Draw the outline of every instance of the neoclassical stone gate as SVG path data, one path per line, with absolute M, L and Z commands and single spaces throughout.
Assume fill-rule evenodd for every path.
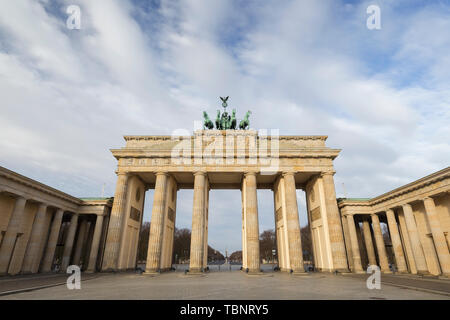
M 325 146 L 326 136 L 266 136 L 252 130 L 196 130 L 192 136 L 125 136 L 126 144 L 124 148 L 111 150 L 118 161 L 117 182 L 102 267 L 103 271 L 135 269 L 139 231 L 142 221 L 145 191 L 151 188 L 155 189 L 152 210 L 146 273 L 155 273 L 170 269 L 171 264 L 176 213 L 177 191 L 181 189 L 194 189 L 190 262 L 190 272 L 202 272 L 207 266 L 208 210 L 210 189 L 240 189 L 242 194 L 242 235 L 243 269 L 252 272 L 260 272 L 257 188 L 270 189 L 274 191 L 274 212 L 279 266 L 282 271 L 304 272 L 296 191 L 301 188 L 306 192 L 308 219 L 311 227 L 315 267 L 323 271 L 349 271 L 341 221 L 335 194 L 333 161 L 341 151 Z

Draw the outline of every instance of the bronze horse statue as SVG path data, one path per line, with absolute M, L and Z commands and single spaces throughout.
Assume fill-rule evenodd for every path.
M 206 128 L 211 129 L 215 128 L 214 127 L 213 123 L 209 118 L 208 114 L 204 111 L 203 110 L 204 124 L 203 123 L 204 129 Z
M 243 120 L 240 121 L 239 125 L 239 129 L 245 130 L 248 129 L 249 125 L 249 117 L 251 113 L 250 109 L 246 114 Z

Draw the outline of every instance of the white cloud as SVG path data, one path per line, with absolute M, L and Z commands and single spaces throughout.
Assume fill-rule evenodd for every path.
M 77 196 L 99 195 L 102 183 L 107 182 L 106 193 L 112 195 L 114 191 L 116 163 L 108 149 L 123 146 L 122 134 L 169 134 L 177 128 L 192 129 L 193 120 L 200 120 L 202 110 L 215 114 L 218 95 L 230 95 L 230 106 L 238 108 L 238 118 L 248 109 L 252 109 L 251 125 L 255 128 L 280 128 L 280 134 L 312 134 L 329 135 L 328 146 L 343 149 L 335 163 L 337 173 L 335 179 L 338 196 L 344 196 L 343 182 L 348 196 L 363 197 L 374 196 L 447 166 L 449 157 L 450 92 L 447 87 L 450 64 L 448 56 L 450 46 L 448 6 L 428 4 L 411 8 L 406 1 L 379 1 L 382 11 L 382 30 L 370 32 L 365 26 L 367 1 L 352 5 L 334 1 L 304 1 L 228 2 L 161 1 L 160 8 L 141 8 L 128 1 L 17 1 L 0 1 L 0 133 L 7 138 L 0 141 L 0 164 Z M 240 249 L 240 219 L 227 218 L 229 210 L 240 217 L 240 198 L 233 193 L 231 205 L 217 195 L 215 223 L 225 231 L 228 222 L 234 236 L 210 238 L 221 249 L 233 238 L 233 249 Z M 82 10 L 82 30 L 65 29 L 65 7 L 70 3 L 79 4 Z M 180 226 L 189 226 L 191 207 L 188 193 L 183 193 L 179 202 Z M 261 228 L 272 225 L 273 200 L 264 198 L 261 203 Z M 150 218 L 151 199 L 146 199 L 146 217 Z M 299 206 L 304 212 L 304 202 L 300 195 Z

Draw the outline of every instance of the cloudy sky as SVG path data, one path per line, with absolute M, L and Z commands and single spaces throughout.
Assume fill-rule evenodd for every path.
M 230 0 L 201 1 L 49 0 L 0 0 L 0 165 L 76 196 L 101 196 L 103 183 L 106 196 L 114 196 L 116 162 L 108 149 L 124 147 L 123 135 L 171 134 L 176 129 L 192 130 L 194 120 L 200 120 L 203 109 L 213 114 L 218 105 L 218 96 L 230 95 L 230 105 L 240 112 L 252 109 L 251 127 L 255 129 L 280 129 L 281 135 L 329 135 L 327 146 L 343 149 L 335 163 L 337 196 L 372 197 L 448 166 L 450 158 L 450 2 L 405 0 L 367 1 L 333 0 L 274 1 Z M 209 244 L 222 251 L 240 250 L 240 190 L 211 191 Z M 260 231 L 273 228 L 273 199 L 270 191 L 259 191 Z M 192 191 L 182 190 L 178 196 L 177 227 L 191 227 Z M 381 11 L 381 30 L 369 30 L 366 25 L 368 5 L 378 5 Z M 81 30 L 67 29 L 68 5 L 78 5 L 81 9 Z M 301 226 L 306 224 L 304 193 L 298 191 Z M 147 192 L 145 219 L 150 219 L 153 192 Z

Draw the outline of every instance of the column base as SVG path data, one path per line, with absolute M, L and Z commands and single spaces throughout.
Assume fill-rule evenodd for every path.
M 203 274 L 204 272 L 203 268 L 190 268 L 189 270 L 189 274 Z
M 308 276 L 309 274 L 308 272 L 304 271 L 293 271 L 291 274 L 291 275 L 296 276 Z
M 150 270 L 143 272 L 142 275 L 149 276 L 155 276 L 160 275 L 160 272 L 153 270 Z
M 360 274 L 364 274 L 367 273 L 363 270 L 353 270 L 349 273 Z
M 87 270 L 83 272 L 89 274 L 96 273 L 96 271 L 92 270 Z

